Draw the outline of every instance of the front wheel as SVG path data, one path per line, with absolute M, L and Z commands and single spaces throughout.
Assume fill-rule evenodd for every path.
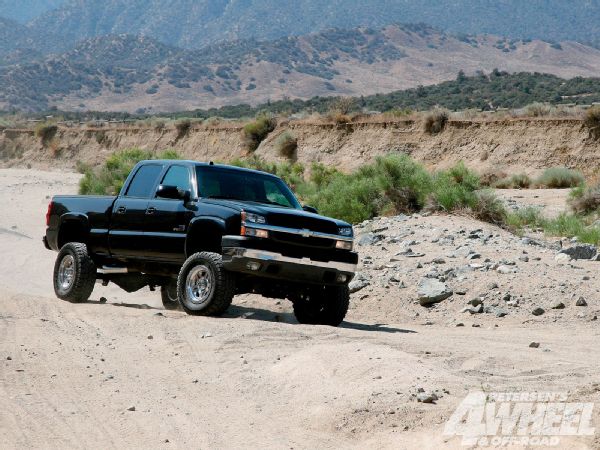
M 177 296 L 180 304 L 185 312 L 191 315 L 216 316 L 223 314 L 231 304 L 234 294 L 235 285 L 233 275 L 223 268 L 221 254 L 209 252 L 200 252 L 192 255 L 186 260 L 180 271 L 177 282 Z
M 349 306 L 350 294 L 347 286 L 326 286 L 312 289 L 293 299 L 293 307 L 295 316 L 299 323 L 304 324 L 320 325 L 339 326 L 344 319 Z
M 63 246 L 58 254 L 55 264 L 54 269 L 53 281 L 55 293 L 58 298 L 71 302 L 76 303 L 84 302 L 88 300 L 94 288 L 96 277 L 96 267 L 88 253 L 87 246 L 82 243 L 68 243 Z

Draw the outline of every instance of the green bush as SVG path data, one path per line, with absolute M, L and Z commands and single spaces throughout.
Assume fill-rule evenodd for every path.
M 283 157 L 290 159 L 294 159 L 296 155 L 298 144 L 297 138 L 289 132 L 285 132 L 278 138 L 275 144 L 278 154 Z
M 449 118 L 448 112 L 444 110 L 435 110 L 426 114 L 423 120 L 423 127 L 425 132 L 434 135 L 442 132 L 445 128 Z
M 585 184 L 585 178 L 581 172 L 563 167 L 547 168 L 536 181 L 537 186 L 552 188 L 558 188 L 562 189 L 567 188 L 571 188 Z
M 575 213 L 584 214 L 589 214 L 598 211 L 600 208 L 600 185 L 596 185 L 596 186 L 588 188 L 581 186 L 574 188 L 570 193 L 568 202 Z
M 255 151 L 263 140 L 276 128 L 276 119 L 266 115 L 261 115 L 256 118 L 256 120 L 245 125 L 243 129 L 243 135 L 245 143 L 249 151 Z
M 179 159 L 177 153 L 172 150 L 168 150 L 158 155 L 151 152 L 138 149 L 129 149 L 115 153 L 108 158 L 102 167 L 96 168 L 80 165 L 80 170 L 84 170 L 84 177 L 80 180 L 79 189 L 79 194 L 90 195 L 116 195 L 121 189 L 125 180 L 132 169 L 139 161 L 151 159 Z
M 40 124 L 36 127 L 35 132 L 36 136 L 40 139 L 43 146 L 46 146 L 54 137 L 58 131 L 58 125 L 43 123 L 45 124 Z
M 492 191 L 483 191 L 475 193 L 475 202 L 470 207 L 474 217 L 479 220 L 501 226 L 505 226 L 507 219 L 507 212 L 502 201 L 497 198 Z

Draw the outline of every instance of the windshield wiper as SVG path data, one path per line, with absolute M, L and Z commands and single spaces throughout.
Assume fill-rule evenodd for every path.
M 283 207 L 288 208 L 290 208 L 290 206 L 286 205 L 276 202 L 268 200 L 260 200 L 262 201 L 257 201 L 258 203 L 262 203 L 274 205 Z

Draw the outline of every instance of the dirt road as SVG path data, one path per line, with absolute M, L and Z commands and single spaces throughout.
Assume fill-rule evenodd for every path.
M 89 303 L 74 305 L 54 299 L 50 278 L 55 255 L 41 245 L 48 195 L 75 192 L 78 175 L 27 170 L 0 169 L 0 348 L 0 448 L 167 448 L 274 448 L 281 449 L 348 448 L 461 448 L 460 437 L 443 436 L 444 423 L 469 391 L 567 391 L 571 401 L 594 402 L 600 398 L 598 320 L 535 323 L 521 318 L 498 323 L 486 322 L 480 327 L 457 327 L 442 321 L 429 321 L 427 309 L 411 319 L 388 313 L 385 322 L 369 312 L 387 301 L 413 303 L 414 299 L 395 296 L 361 299 L 361 292 L 355 293 L 347 320 L 340 329 L 297 325 L 287 304 L 250 296 L 239 297 L 225 318 L 203 318 L 162 310 L 159 292 L 124 293 L 115 288 L 98 285 Z M 600 441 L 593 437 L 561 438 L 561 448 L 599 448 Z M 440 397 L 437 404 L 418 403 L 415 398 L 419 387 Z M 594 409 L 593 424 L 600 424 L 598 409 Z M 541 342 L 539 349 L 528 348 L 531 341 Z

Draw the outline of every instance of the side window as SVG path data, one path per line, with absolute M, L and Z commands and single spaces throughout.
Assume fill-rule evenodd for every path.
M 191 191 L 190 172 L 186 167 L 182 166 L 172 166 L 167 172 L 163 179 L 161 183 L 162 185 L 177 186 L 179 189 Z
M 162 171 L 162 166 L 152 164 L 154 165 L 145 165 L 139 168 L 132 180 L 126 192 L 125 196 L 130 197 L 149 198 L 155 193 L 152 192 L 158 177 Z

